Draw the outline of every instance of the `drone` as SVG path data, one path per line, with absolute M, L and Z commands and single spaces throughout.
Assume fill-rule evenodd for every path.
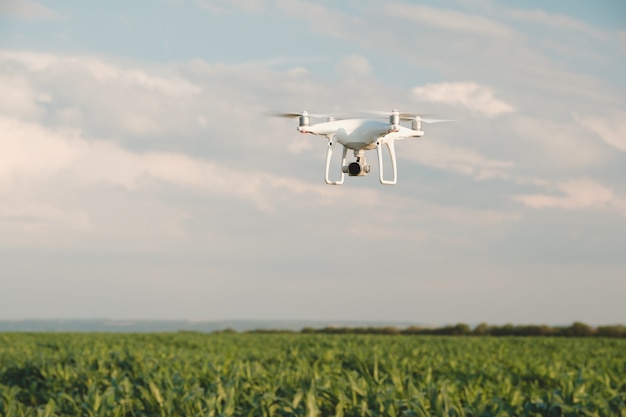
M 309 114 L 306 110 L 299 113 L 279 113 L 274 115 L 279 117 L 294 118 L 299 118 L 298 131 L 303 134 L 309 134 L 326 137 L 328 141 L 325 166 L 325 183 L 331 185 L 343 185 L 346 173 L 350 176 L 366 176 L 370 171 L 370 165 L 366 162 L 365 151 L 377 149 L 380 183 L 384 185 L 395 185 L 397 181 L 397 164 L 395 148 L 395 141 L 411 138 L 418 138 L 423 136 L 422 123 L 434 123 L 448 121 L 439 119 L 428 119 L 419 114 L 409 113 L 402 113 L 397 110 L 393 110 L 389 113 L 381 112 L 367 112 L 380 118 L 361 118 L 335 117 L 327 115 Z M 341 164 L 341 175 L 339 179 L 334 181 L 330 179 L 330 166 L 333 153 L 333 146 L 336 142 L 343 146 Z M 392 177 L 385 179 L 383 164 L 383 144 L 387 148 L 391 161 Z M 347 163 L 347 156 L 348 150 L 352 150 L 355 158 L 353 162 Z M 325 122 L 311 124 L 311 118 L 326 118 Z M 411 127 L 406 127 L 400 124 L 401 121 L 411 121 Z M 379 119 L 389 114 L 388 122 Z

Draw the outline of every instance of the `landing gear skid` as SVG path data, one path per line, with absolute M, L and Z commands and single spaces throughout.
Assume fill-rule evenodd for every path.
M 382 145 L 379 140 L 378 142 L 377 140 L 376 145 L 378 157 L 379 171 L 379 179 L 381 184 L 386 185 L 395 185 L 397 181 L 397 169 L 395 147 L 395 141 L 389 141 L 385 143 L 389 152 L 391 159 L 393 175 L 393 180 L 384 180 L 383 168 Z
M 331 138 L 328 143 L 325 168 L 325 180 L 326 184 L 333 185 L 342 185 L 346 174 L 342 171 L 340 180 L 336 181 L 331 181 L 329 177 L 330 164 L 333 152 L 333 143 Z M 343 167 L 346 163 L 347 147 L 343 146 L 341 166 Z

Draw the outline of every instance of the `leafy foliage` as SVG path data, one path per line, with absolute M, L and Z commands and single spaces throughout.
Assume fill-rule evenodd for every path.
M 626 341 L 622 339 L 590 338 L 502 338 L 422 337 L 364 335 L 276 334 L 33 334 L 0 334 L 0 416 L 459 416 L 626 416 Z
M 463 336 L 540 336 L 573 337 L 601 337 L 626 338 L 626 326 L 620 325 L 592 327 L 582 322 L 574 322 L 571 326 L 555 327 L 544 325 L 517 325 L 507 324 L 500 326 L 495 326 L 482 323 L 471 329 L 469 325 L 462 323 L 440 327 L 423 327 L 413 326 L 403 329 L 399 329 L 395 327 L 328 327 L 317 329 L 309 327 L 302 329 L 301 333 L 346 334 L 378 334 L 395 335 L 399 334 L 410 335 L 440 335 Z M 268 332 L 266 331 L 252 331 L 256 332 Z

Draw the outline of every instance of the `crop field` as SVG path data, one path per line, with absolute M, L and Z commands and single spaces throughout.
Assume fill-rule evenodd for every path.
M 517 338 L 295 334 L 98 334 L 0 333 L 0 416 L 527 416 L 626 416 L 626 340 L 597 338 Z

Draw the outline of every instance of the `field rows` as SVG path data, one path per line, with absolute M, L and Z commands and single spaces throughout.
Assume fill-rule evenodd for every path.
M 554 416 L 626 416 L 626 339 L 501 338 L 381 336 L 369 335 L 238 334 L 32 334 L 0 333 L 0 416 L 399 416 L 514 416 L 531 415 Z

